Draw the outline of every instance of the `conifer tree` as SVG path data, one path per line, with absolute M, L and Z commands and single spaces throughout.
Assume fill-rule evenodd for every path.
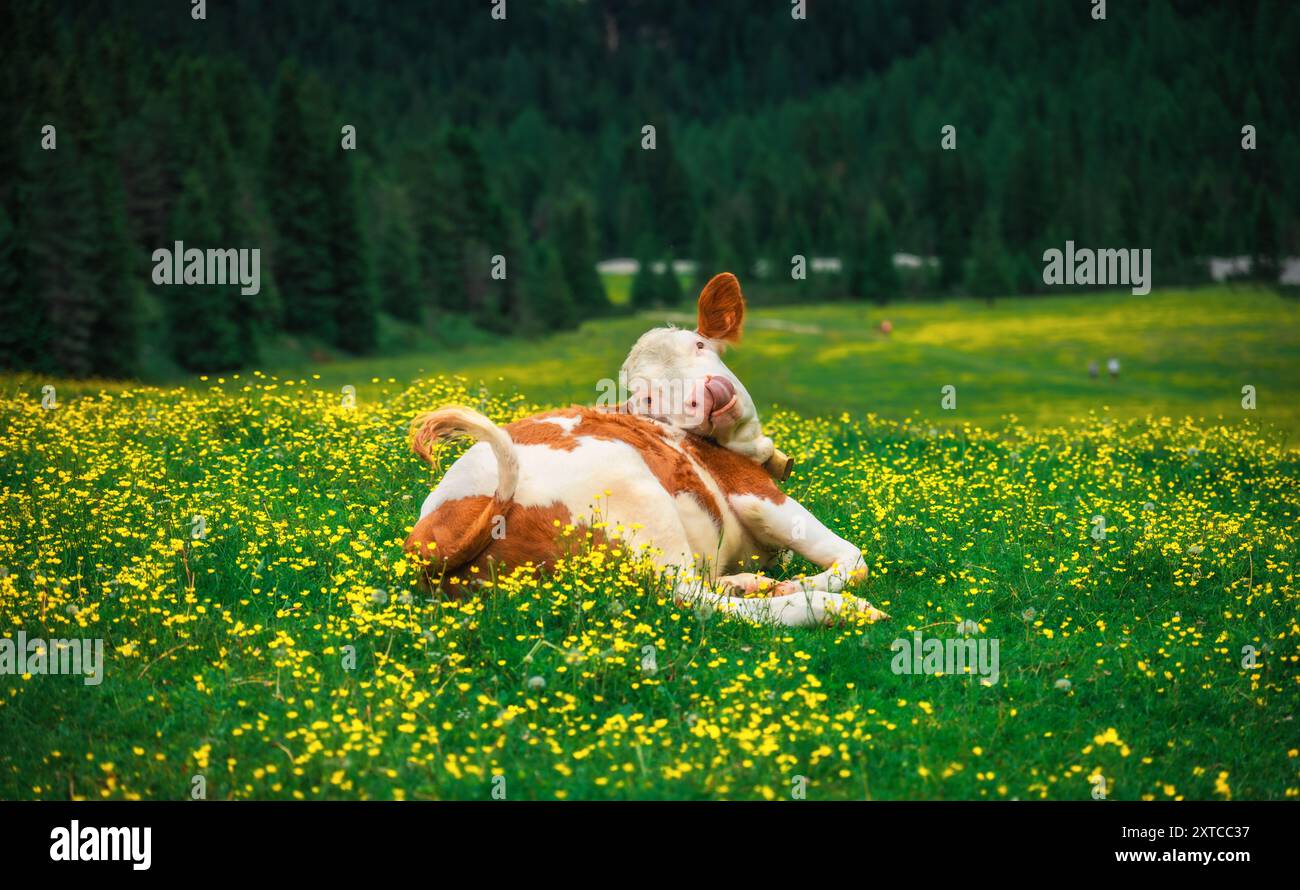
M 538 318 L 548 330 L 564 330 L 574 326 L 578 319 L 576 308 L 558 255 L 552 246 L 544 242 L 536 250 L 534 284 L 533 291 L 534 295 L 533 304 Z
M 420 281 L 419 254 L 416 233 L 410 218 L 409 208 L 402 194 L 393 195 L 382 211 L 377 246 L 377 284 L 381 305 L 386 312 L 403 321 L 420 323 L 425 302 Z
M 556 244 L 575 304 L 585 318 L 597 317 L 609 312 L 609 302 L 597 268 L 597 237 L 593 207 L 590 198 L 584 194 L 577 194 L 570 197 L 564 206 L 560 208 Z
M 660 294 L 656 274 L 653 269 L 652 253 L 646 250 L 639 251 L 638 268 L 633 280 L 630 292 L 630 302 L 632 307 L 637 310 L 651 308 L 659 304 Z
M 691 257 L 695 264 L 694 286 L 701 290 L 712 276 L 726 270 L 722 268 L 722 251 L 719 245 L 715 227 L 707 213 L 701 213 L 698 219 L 692 240 Z
M 339 148 L 330 160 L 330 186 L 325 190 L 329 207 L 328 247 L 332 263 L 335 345 L 352 353 L 365 353 L 374 349 L 378 337 L 377 312 L 368 244 L 361 226 L 355 183 L 353 152 Z
M 1279 265 L 1277 224 L 1274 209 L 1274 203 L 1268 192 L 1262 189 L 1256 192 L 1252 215 L 1250 233 L 1253 244 L 1251 277 L 1259 281 L 1270 284 L 1276 283 L 1278 279 Z
M 893 259 L 894 254 L 892 230 L 888 215 L 883 205 L 878 201 L 873 201 L 870 206 L 861 233 L 854 236 L 854 246 L 848 258 L 848 286 L 850 294 L 855 297 L 871 299 L 881 303 L 887 302 L 897 294 L 899 282 Z
M 92 264 L 95 253 L 96 215 L 85 211 L 96 203 L 86 162 L 69 130 L 75 131 L 73 104 L 66 102 L 63 90 L 66 80 L 53 83 L 49 98 L 51 119 L 59 121 L 61 135 L 54 150 L 35 149 L 31 154 L 25 219 L 27 231 L 22 240 L 27 252 L 27 281 L 22 284 L 34 290 L 42 303 L 43 349 L 37 360 L 36 368 L 78 377 L 90 376 L 95 370 L 94 330 L 98 313 L 96 305 L 97 283 Z
M 11 369 L 32 369 L 46 366 L 45 358 L 48 345 L 49 330 L 39 292 L 30 285 L 27 272 L 27 246 L 24 242 L 25 229 L 21 206 L 11 202 L 0 203 L 0 367 Z
M 131 268 L 131 247 L 126 228 L 125 203 L 118 169 L 113 155 L 114 137 L 98 108 L 99 100 L 93 86 L 74 69 L 65 87 L 65 108 L 75 128 L 71 141 L 75 144 L 82 168 L 75 173 L 86 178 L 90 202 L 83 210 L 90 240 L 85 258 L 87 279 L 92 289 L 92 306 L 90 371 L 98 376 L 129 377 L 136 371 L 138 359 L 138 284 Z
M 240 367 L 246 361 L 240 330 L 239 302 L 231 299 L 230 292 L 239 290 L 237 285 L 216 285 L 212 283 L 185 283 L 183 278 L 169 286 L 163 286 L 170 352 L 173 359 L 184 369 L 202 373 L 225 371 Z M 173 216 L 172 239 L 187 242 L 186 250 L 201 249 L 220 244 L 220 228 L 208 188 L 198 170 L 190 170 L 182 177 L 182 190 Z
M 965 281 L 966 290 L 973 296 L 985 299 L 991 304 L 996 297 L 1008 294 L 1013 286 L 1013 274 L 1005 248 L 1000 236 L 1000 228 L 996 213 L 990 211 L 983 214 L 972 241 L 971 255 L 967 262 Z
M 284 320 L 288 330 L 316 335 L 328 342 L 336 342 L 338 314 L 332 273 L 334 266 L 329 250 L 332 221 L 326 194 L 327 168 L 326 145 L 338 146 L 336 138 L 319 124 L 309 105 L 307 83 L 295 64 L 286 64 L 281 71 L 274 98 L 274 122 L 268 148 L 266 186 L 276 238 L 273 267 L 283 306 Z
M 684 299 L 684 293 L 680 279 L 674 268 L 674 259 L 670 253 L 663 261 L 662 271 L 656 276 L 657 304 L 666 307 L 678 307 Z

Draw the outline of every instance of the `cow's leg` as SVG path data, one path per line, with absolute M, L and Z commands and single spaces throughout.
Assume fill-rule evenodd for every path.
M 759 592 L 769 589 L 778 596 L 791 594 L 797 591 L 820 591 L 839 594 L 848 583 L 866 579 L 866 566 L 859 548 L 832 532 L 797 501 L 788 498 L 780 503 L 752 495 L 733 495 L 730 499 L 733 507 L 749 531 L 769 546 L 793 550 L 823 568 L 823 572 L 795 581 L 776 582 L 765 577 L 748 573 L 720 578 L 719 583 L 750 593 Z
M 723 595 L 700 585 L 686 586 L 678 585 L 677 602 L 700 608 L 710 608 L 724 614 L 736 616 L 755 623 L 776 624 L 794 627 L 805 627 L 826 624 L 860 614 L 873 621 L 887 616 L 864 601 L 846 598 L 826 590 L 807 589 L 775 596 L 758 598 L 742 598 Z

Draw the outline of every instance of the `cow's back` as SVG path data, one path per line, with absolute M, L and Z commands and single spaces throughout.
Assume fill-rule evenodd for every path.
M 730 493 L 749 493 L 777 500 L 785 497 L 763 470 L 754 463 L 703 440 L 645 418 L 576 407 L 528 416 L 502 427 L 514 444 L 519 464 L 519 478 L 512 503 L 495 522 L 494 533 L 484 549 L 456 565 L 439 566 L 446 587 L 455 588 L 449 579 L 484 578 L 493 572 L 529 564 L 548 566 L 567 552 L 592 542 L 659 547 L 685 536 L 690 553 L 719 568 L 762 553 L 727 501 Z M 490 501 L 497 482 L 495 459 L 485 444 L 475 444 L 449 470 L 426 501 L 413 539 L 438 541 L 455 539 L 457 526 L 480 514 Z

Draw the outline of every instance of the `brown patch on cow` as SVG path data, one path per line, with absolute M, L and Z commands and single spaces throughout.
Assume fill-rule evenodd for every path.
M 595 409 L 576 406 L 522 419 L 506 426 L 505 430 L 517 444 L 542 445 L 564 451 L 574 451 L 582 438 L 624 442 L 636 450 L 661 485 L 673 496 L 684 493 L 693 495 L 703 508 L 720 526 L 722 519 L 721 507 L 685 454 L 672 446 L 665 437 L 664 429 L 654 422 L 639 416 L 611 413 Z M 544 417 L 579 417 L 581 421 L 569 430 L 543 419 Z
M 705 337 L 734 343 L 740 340 L 745 310 L 745 303 L 738 279 L 733 274 L 724 272 L 714 276 L 701 291 L 697 304 L 698 318 L 697 330 Z
M 780 504 L 787 498 L 761 465 L 698 436 L 686 436 L 682 443 L 685 450 L 702 466 L 707 470 L 725 494 L 750 494 Z
M 407 551 L 420 557 L 424 563 L 425 582 L 430 586 L 454 596 L 472 592 L 476 582 L 488 581 L 497 575 L 530 564 L 539 568 L 551 568 L 558 559 L 576 552 L 586 543 L 596 546 L 607 545 L 608 541 L 599 529 L 590 531 L 582 525 L 574 525 L 569 510 L 560 504 L 526 507 L 513 503 L 497 514 L 504 517 L 504 535 L 491 537 L 482 549 L 465 559 L 446 558 L 443 542 L 448 540 L 454 548 L 464 522 L 495 509 L 493 497 L 476 495 L 447 501 L 420 520 L 405 543 Z
M 490 496 L 476 496 L 447 501 L 418 521 L 404 544 L 405 550 L 419 557 L 440 572 L 451 570 L 472 560 L 488 545 L 496 516 L 507 514 L 512 504 L 503 505 Z

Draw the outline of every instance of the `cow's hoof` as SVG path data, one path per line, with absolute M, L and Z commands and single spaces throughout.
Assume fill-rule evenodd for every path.
M 730 595 L 753 595 L 770 586 L 775 582 L 771 579 L 756 573 L 738 573 L 718 578 L 716 583 L 722 593 Z
M 870 622 L 888 620 L 891 616 L 864 600 L 853 599 L 852 603 L 856 612 L 864 617 Z
M 872 623 L 883 620 L 887 620 L 890 616 L 867 601 L 838 594 L 831 594 L 826 596 L 823 605 L 827 624 L 835 624 L 855 620 L 860 618 Z
M 800 586 L 795 582 L 785 581 L 779 582 L 772 578 L 757 573 L 739 573 L 719 578 L 717 583 L 723 592 L 747 596 L 779 596 L 800 591 Z

